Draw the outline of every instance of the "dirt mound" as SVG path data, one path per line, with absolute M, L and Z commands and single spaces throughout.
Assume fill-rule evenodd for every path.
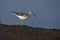
M 60 40 L 60 30 L 58 29 L 50 29 L 38 28 L 33 28 L 29 26 L 23 25 L 10 25 L 0 24 L 0 40 Z

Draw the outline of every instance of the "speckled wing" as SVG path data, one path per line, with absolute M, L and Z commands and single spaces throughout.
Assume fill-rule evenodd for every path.
M 21 12 L 12 12 L 15 13 L 17 15 L 22 16 L 26 14 L 22 12 Z

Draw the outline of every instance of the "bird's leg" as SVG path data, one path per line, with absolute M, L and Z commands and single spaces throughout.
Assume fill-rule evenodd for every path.
M 18 19 L 18 25 L 20 25 L 20 19 Z
M 25 20 L 21 19 L 20 24 L 23 25 L 23 21 Z
M 25 21 L 23 19 L 19 19 L 18 21 L 18 25 L 23 25 L 23 21 Z

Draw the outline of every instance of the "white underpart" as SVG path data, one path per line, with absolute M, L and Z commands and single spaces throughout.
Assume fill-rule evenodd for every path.
M 29 17 L 26 15 L 21 16 L 17 15 L 14 13 L 12 14 L 16 15 L 19 19 L 25 19 Z
M 28 17 L 26 16 L 16 16 L 20 19 L 26 19 Z

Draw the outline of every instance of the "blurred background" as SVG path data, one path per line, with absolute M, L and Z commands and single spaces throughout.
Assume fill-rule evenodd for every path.
M 14 15 L 12 13 L 13 11 L 17 11 L 28 12 L 29 10 L 33 10 L 33 12 L 38 16 L 36 17 L 32 16 L 28 19 L 24 21 L 24 25 L 27 25 L 35 27 L 49 28 L 55 28 L 60 29 L 60 0 L 0 0 L 0 23 L 5 24 L 11 25 L 12 24 L 17 24 L 18 22 L 18 18 Z

